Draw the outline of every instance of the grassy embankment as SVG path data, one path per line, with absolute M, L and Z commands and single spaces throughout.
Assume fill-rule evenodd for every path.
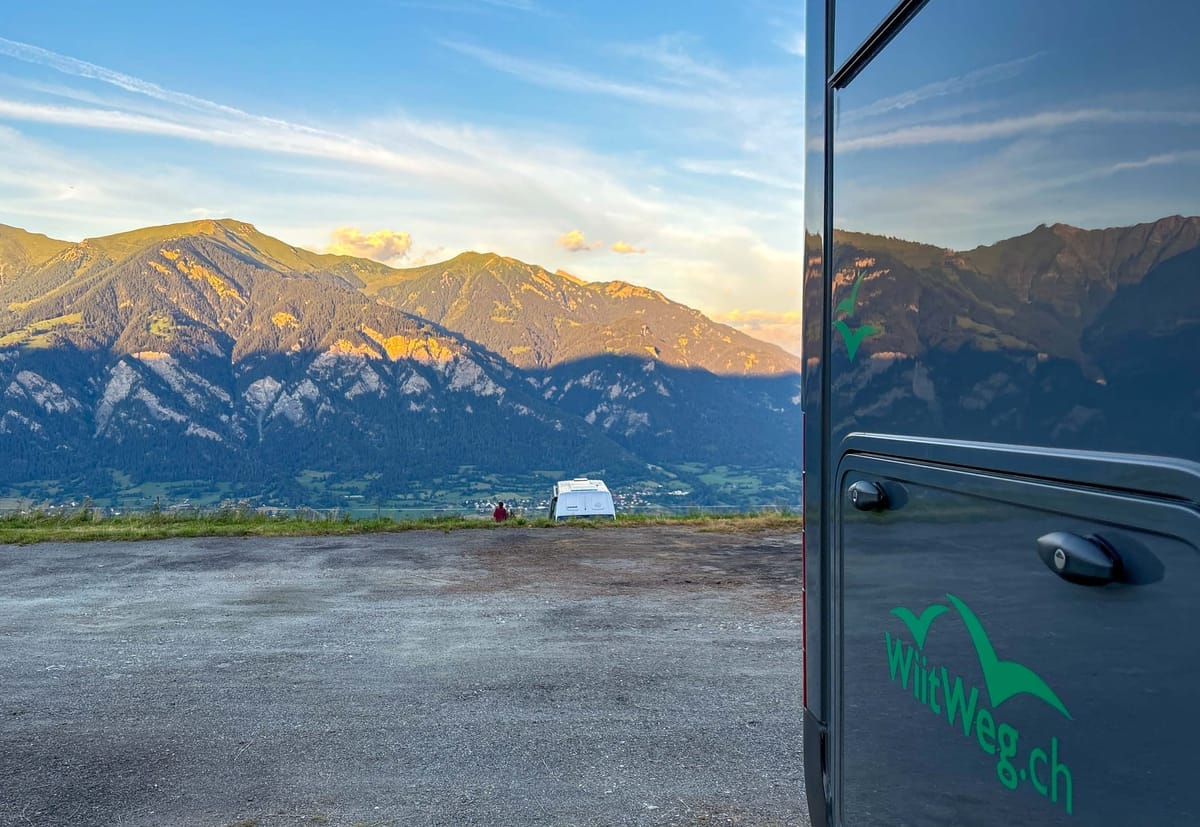
M 401 520 L 385 518 L 357 519 L 316 514 L 309 516 L 274 516 L 244 511 L 201 512 L 176 514 L 146 513 L 102 516 L 85 509 L 69 515 L 19 514 L 0 517 L 0 544 L 26 544 L 53 541 L 145 540 L 185 537 L 254 536 L 268 537 L 360 534 L 417 530 L 434 530 L 540 528 L 552 530 L 569 526 L 601 530 L 655 526 L 689 526 L 701 531 L 747 532 L 769 530 L 799 530 L 802 524 L 801 516 L 786 513 L 655 515 L 619 515 L 616 520 L 598 519 L 553 522 L 545 518 L 515 518 L 499 525 L 486 516 L 448 516 Z

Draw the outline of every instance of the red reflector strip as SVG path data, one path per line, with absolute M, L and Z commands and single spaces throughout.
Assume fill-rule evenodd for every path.
M 807 657 L 808 653 L 807 620 L 807 564 L 806 541 L 807 528 L 806 513 L 806 486 L 807 480 L 805 458 L 806 453 L 805 446 L 807 433 L 806 422 L 806 415 L 802 410 L 802 427 L 801 436 L 802 458 L 802 476 L 801 507 L 803 523 L 801 533 L 802 576 L 801 580 L 802 600 L 802 704 L 808 709 Z

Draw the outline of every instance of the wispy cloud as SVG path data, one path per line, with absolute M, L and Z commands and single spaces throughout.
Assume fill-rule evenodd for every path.
M 100 81 L 125 90 L 176 105 L 204 111 L 271 122 L 272 120 L 251 115 L 241 110 L 188 94 L 167 89 L 155 83 L 33 45 L 0 37 L 0 54 L 29 63 L 48 67 L 68 75 Z
M 501 15 L 509 13 L 527 14 L 534 13 L 543 16 L 554 16 L 553 12 L 531 0 L 390 0 L 390 5 L 400 8 L 459 15 Z
M 1187 163 L 1195 163 L 1200 162 L 1200 151 L 1181 151 L 1177 152 L 1162 153 L 1135 160 L 1114 163 L 1100 169 L 1100 174 L 1111 175 L 1126 171 L 1144 169 L 1152 167 L 1165 166 Z
M 977 69 L 964 74 L 931 83 L 894 95 L 882 98 L 861 107 L 851 109 L 841 114 L 840 119 L 843 123 L 851 123 L 857 120 L 878 116 L 889 112 L 906 109 L 928 101 L 970 91 L 984 85 L 999 82 L 1017 77 L 1044 53 L 1031 55 Z
M 0 162 L 0 202 L 9 218 L 0 220 L 12 224 L 17 216 L 26 221 L 37 219 L 28 229 L 68 239 L 81 238 L 78 228 L 86 226 L 88 235 L 100 235 L 132 228 L 131 217 L 143 224 L 162 223 L 162 215 L 188 217 L 188 209 L 203 199 L 217 205 L 222 195 L 209 176 L 192 177 L 187 171 L 157 165 L 151 170 L 112 169 L 91 158 L 53 147 L 24 135 L 15 129 L 0 124 L 0 159 L 21 159 L 19 164 Z
M 1172 111 L 1138 111 L 1089 108 L 1065 111 L 1051 111 L 971 123 L 957 123 L 910 127 L 855 137 L 839 138 L 836 143 L 836 151 L 844 153 L 875 149 L 938 144 L 962 144 L 1039 133 L 1045 133 L 1071 126 L 1094 124 L 1167 124 L 1190 125 L 1200 124 L 1200 113 Z
M 650 65 L 661 79 L 676 85 L 701 84 L 710 90 L 731 88 L 735 83 L 729 72 L 710 62 L 705 62 L 694 57 L 690 50 L 696 43 L 696 39 L 677 34 L 661 36 L 649 42 L 619 44 L 611 48 L 614 53 L 627 57 L 634 57 Z
M 508 9 L 513 9 L 523 11 L 531 11 L 536 8 L 536 4 L 531 0 L 479 0 L 485 4 Z
M 503 53 L 484 47 L 457 41 L 443 40 L 442 44 L 446 47 L 475 59 L 484 65 L 542 87 L 557 90 L 604 95 L 650 105 L 681 109 L 713 111 L 716 105 L 712 99 L 701 95 L 648 85 L 622 82 L 591 74 L 564 65 L 532 60 Z
M 1186 186 L 1174 191 L 1161 191 L 1151 198 L 1138 190 L 1139 171 L 1187 164 L 1200 165 L 1200 150 L 1187 150 L 1132 157 L 1117 154 L 1101 159 L 1080 149 L 1086 141 L 1065 140 L 1057 134 L 1025 136 L 972 156 L 968 161 L 942 166 L 915 179 L 890 180 L 885 176 L 854 180 L 843 191 L 837 226 L 904 238 L 952 249 L 967 249 L 1024 233 L 1039 224 L 1065 223 L 1085 228 L 1129 225 L 1171 213 L 1191 214 L 1195 212 L 1194 193 Z M 1117 199 L 1096 196 L 1097 191 L 1130 193 Z M 1115 176 L 1128 176 L 1118 184 L 1097 184 Z M 1178 181 L 1191 181 L 1191 171 L 1179 172 Z
M 362 125 L 359 135 L 374 134 L 374 139 L 350 136 L 322 128 L 252 114 L 41 49 L 7 41 L 6 50 L 73 76 L 97 79 L 168 106 L 152 114 L 128 110 L 128 101 L 110 100 L 103 106 L 65 106 L 0 98 L 0 118 L 69 127 L 120 132 L 199 142 L 258 153 L 306 157 L 336 167 L 348 165 L 394 173 L 395 186 L 412 188 L 424 182 L 444 196 L 455 192 L 483 208 L 503 204 L 506 210 L 519 205 L 536 214 L 548 206 L 560 214 L 587 216 L 579 207 L 583 199 L 596 199 L 625 215 L 646 217 L 661 208 L 636 194 L 605 169 L 602 161 L 588 153 L 519 136 L 508 137 L 487 129 L 397 117 Z M 311 167 L 302 174 L 320 173 L 320 167 Z
M 644 254 L 647 249 L 636 247 L 623 241 L 618 241 L 613 243 L 610 249 L 615 253 L 624 255 L 633 254 Z
M 302 155 L 378 167 L 425 176 L 461 177 L 467 172 L 443 160 L 426 155 L 408 155 L 368 142 L 349 137 L 281 122 L 260 120 L 258 126 L 240 121 L 169 119 L 110 109 L 33 104 L 0 98 L 0 117 L 17 120 L 184 139 L 217 145 L 267 152 Z
M 753 167 L 743 161 L 723 161 L 681 160 L 678 167 L 687 171 L 707 175 L 732 177 L 772 187 L 800 192 L 804 190 L 803 181 L 792 177 L 785 178 L 770 174 L 764 170 Z
M 180 138 L 227 146 L 312 156 L 385 167 L 402 172 L 449 175 L 462 172 L 448 167 L 441 159 L 407 155 L 366 141 L 324 129 L 255 114 L 186 93 L 171 90 L 154 83 L 32 45 L 0 38 L 0 54 L 50 68 L 68 75 L 99 81 L 129 92 L 201 114 L 193 117 L 177 111 L 153 115 L 131 112 L 117 106 L 111 108 L 58 106 L 0 99 L 0 117 L 55 124 Z
M 619 99 L 658 110 L 672 109 L 672 138 L 686 131 L 692 158 L 673 159 L 676 170 L 705 176 L 731 178 L 765 185 L 781 191 L 794 192 L 802 190 L 800 177 L 803 136 L 801 102 L 795 91 L 802 81 L 799 72 L 731 70 L 702 55 L 701 45 L 694 37 L 667 34 L 649 41 L 597 46 L 598 56 L 607 61 L 604 75 L 467 43 L 444 41 L 443 45 L 497 70 L 539 87 Z M 718 160 L 695 158 L 699 146 L 709 146 L 727 156 Z M 663 123 L 661 110 L 648 119 L 631 115 L 631 123 Z M 686 145 L 662 135 L 661 140 L 682 146 Z M 795 32 L 794 21 L 786 31 Z

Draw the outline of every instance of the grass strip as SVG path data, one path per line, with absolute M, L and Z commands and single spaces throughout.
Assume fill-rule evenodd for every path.
M 565 520 L 557 522 L 544 518 L 515 517 L 499 525 L 488 516 L 439 516 L 398 520 L 387 518 L 353 519 L 344 515 L 281 516 L 242 511 L 182 513 L 143 513 L 103 516 L 87 508 L 72 514 L 25 513 L 0 517 L 0 544 L 31 544 L 43 542 L 155 540 L 184 537 L 270 537 L 344 535 L 422 530 L 506 530 L 515 528 L 560 529 L 569 527 L 601 530 L 653 526 L 689 526 L 701 531 L 740 533 L 773 530 L 800 531 L 803 517 L 786 513 L 731 514 L 699 513 L 683 515 L 618 515 L 615 520 L 603 518 Z

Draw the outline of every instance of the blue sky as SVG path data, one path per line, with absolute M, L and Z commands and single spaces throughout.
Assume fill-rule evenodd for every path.
M 467 250 L 493 251 L 593 280 L 622 279 L 646 285 L 767 340 L 798 350 L 802 177 L 803 3 L 779 0 L 608 2 L 529 0 L 403 0 L 345 3 L 178 3 L 46 1 L 10 5 L 0 23 L 0 222 L 71 240 L 157 224 L 230 215 L 294 244 L 376 257 L 400 267 L 431 263 Z M 1193 33 L 1200 24 L 1200 4 L 1014 0 L 1004 4 L 932 3 L 838 98 L 835 225 L 967 250 L 1058 221 L 1092 229 L 1200 213 L 1200 101 Z M 860 0 L 841 19 L 838 55 L 847 56 L 892 0 Z
M 1147 0 L 1134 4 L 1112 0 L 1007 0 L 1003 3 L 964 3 L 932 1 L 839 96 L 835 135 L 834 226 L 909 239 L 962 250 L 1029 232 L 1039 224 L 1063 223 L 1088 229 L 1127 226 L 1177 214 L 1200 215 L 1200 56 L 1194 38 L 1200 23 L 1200 4 Z M 866 34 L 867 24 L 855 18 L 846 28 Z M 853 36 L 839 46 L 843 56 L 853 51 Z M 860 12 L 880 3 L 872 0 L 855 8 Z
M 620 278 L 645 285 L 794 351 L 798 348 L 801 199 L 803 24 L 799 3 L 768 0 L 633 3 L 526 0 L 425 0 L 343 3 L 46 2 L 8 7 L 0 24 L 0 222 L 72 240 L 157 224 L 231 215 L 298 246 L 371 255 L 402 267 L 441 260 L 468 249 L 494 251 L 593 280 Z

